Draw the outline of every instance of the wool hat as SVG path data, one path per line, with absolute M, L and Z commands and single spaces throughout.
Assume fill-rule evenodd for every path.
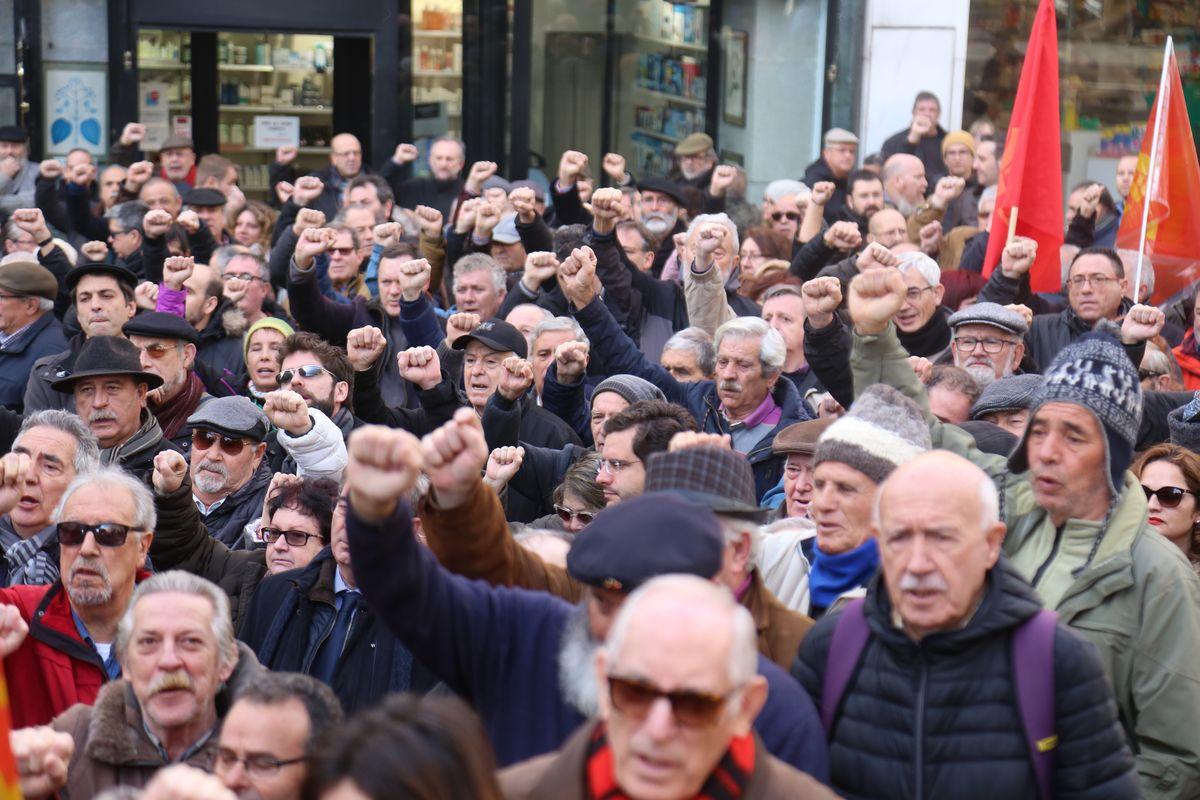
M 56 298 L 58 290 L 58 282 L 53 273 L 40 264 L 32 260 L 19 260 L 0 264 L 0 290 L 23 297 L 39 297 L 51 300 Z
M 708 152 L 714 148 L 714 141 L 710 136 L 704 133 L 698 132 L 690 134 L 680 141 L 675 147 L 674 154 L 677 156 L 700 155 Z
M 614 392 L 631 404 L 643 400 L 666 400 L 665 395 L 660 388 L 637 376 L 625 374 L 621 374 L 608 377 L 596 386 L 592 394 L 593 399 L 603 392 Z
M 1120 494 L 1124 472 L 1131 463 L 1142 416 L 1143 398 L 1138 373 L 1122 346 L 1106 333 L 1090 332 L 1063 348 L 1045 371 L 1043 384 L 1035 394 L 1031 403 L 1031 422 L 1043 404 L 1059 402 L 1075 404 L 1091 412 L 1100 424 L 1105 434 L 1109 487 L 1114 498 Z M 1009 459 L 1009 466 L 1015 473 L 1028 470 L 1027 447 L 1028 429 Z
M 252 324 L 245 333 L 243 340 L 243 351 L 244 359 L 248 354 L 248 348 L 252 337 L 254 333 L 265 328 L 274 329 L 283 334 L 285 338 L 289 337 L 295 333 L 294 329 L 287 321 L 274 317 L 265 317 Z
M 95 336 L 86 340 L 80 348 L 71 373 L 51 383 L 51 388 L 57 391 L 70 394 L 79 380 L 89 377 L 126 375 L 132 377 L 136 383 L 147 383 L 150 390 L 160 387 L 164 381 L 159 375 L 144 371 L 141 365 L 141 354 L 138 347 L 126 339 L 115 336 Z
M 971 419 L 980 419 L 984 414 L 1030 408 L 1035 394 L 1042 386 L 1043 376 L 1036 374 L 1023 374 L 1005 377 L 994 381 L 985 387 L 971 408 Z
M 717 513 L 760 521 L 765 520 L 768 510 L 758 506 L 753 472 L 745 456 L 726 448 L 704 446 L 651 454 L 646 466 L 644 492 L 671 492 L 705 505 Z
M 1169 442 L 1185 448 L 1200 455 L 1200 392 L 1198 392 L 1189 403 L 1173 410 L 1168 414 L 1169 436 Z
M 187 420 L 189 426 L 212 431 L 231 438 L 243 438 L 262 443 L 270 429 L 269 421 L 265 414 L 254 402 L 243 396 L 227 396 L 207 400 L 200 405 Z
M 570 575 L 580 582 L 599 588 L 629 592 L 650 579 L 664 574 L 681 573 L 711 579 L 721 570 L 725 537 L 713 512 L 705 506 L 674 494 L 658 492 L 644 494 L 601 510 L 583 532 L 578 534 L 567 556 L 567 568 Z
M 803 421 L 791 424 L 778 433 L 774 439 L 772 445 L 773 452 L 780 455 L 796 454 L 813 455 L 821 434 L 837 420 L 831 418 L 823 418 Z
M 127 336 L 131 334 L 170 339 L 175 339 L 197 344 L 199 340 L 199 335 L 195 328 L 178 315 L 162 312 L 144 312 L 135 316 L 124 324 L 122 332 Z
M 814 467 L 825 461 L 838 462 L 857 470 L 877 483 L 884 481 L 894 469 L 931 448 L 929 429 L 921 410 L 913 401 L 892 387 L 882 384 L 876 384 L 869 387 L 856 399 L 846 415 L 837 420 L 820 435 L 814 454 Z
M 944 137 L 941 146 L 941 151 L 943 158 L 951 145 L 957 144 L 966 146 L 974 157 L 976 150 L 976 144 L 974 138 L 968 131 L 962 130 L 954 130 L 947 133 Z
M 979 302 L 955 312 L 948 319 L 948 324 L 952 329 L 964 324 L 979 324 L 992 326 L 1010 334 L 1023 335 L 1028 331 L 1028 326 L 1022 315 L 997 303 L 991 302 Z

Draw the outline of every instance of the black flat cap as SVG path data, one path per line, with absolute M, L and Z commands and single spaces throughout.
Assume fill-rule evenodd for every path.
M 695 575 L 707 579 L 712 578 L 721 570 L 724 546 L 722 529 L 713 512 L 705 506 L 674 494 L 658 492 L 642 495 L 602 510 L 576 539 L 567 556 L 568 571 L 575 579 L 594 587 L 627 592 L 656 576 L 675 573 Z
M 110 275 L 133 290 L 137 284 L 137 276 L 129 269 L 120 265 L 96 262 L 91 262 L 80 265 L 70 270 L 65 279 L 65 283 L 68 290 L 74 290 L 76 286 L 85 275 L 98 274 Z
M 13 125 L 0 126 L 0 141 L 9 142 L 24 143 L 28 141 L 28 134 L 23 128 Z
M 652 454 L 646 465 L 644 492 L 670 492 L 702 504 L 717 513 L 758 521 L 763 521 L 769 512 L 757 505 L 753 472 L 745 456 L 724 448 L 705 446 Z
M 686 206 L 687 204 L 683 189 L 678 183 L 664 178 L 652 177 L 647 177 L 638 182 L 637 187 L 639 191 L 652 191 L 667 195 L 676 201 L 676 203 L 682 206 Z
M 265 439 L 269 430 L 269 422 L 263 411 L 249 399 L 241 396 L 229 396 L 207 400 L 202 403 L 186 422 L 193 427 L 212 431 L 231 438 L 245 438 L 259 443 Z
M 182 340 L 194 344 L 198 344 L 198 332 L 180 316 L 162 312 L 145 312 L 137 315 L 125 323 L 122 330 L 126 336 L 135 335 Z
M 123 338 L 112 336 L 97 336 L 86 340 L 80 349 L 72 373 L 51 383 L 51 387 L 58 392 L 71 393 L 77 381 L 87 377 L 102 376 L 127 375 L 140 383 L 147 383 L 151 390 L 158 388 L 164 382 L 160 376 L 142 370 L 139 349 L 134 344 Z
M 226 196 L 219 190 L 212 188 L 190 188 L 183 194 L 182 201 L 185 205 L 196 207 L 214 207 L 226 205 L 227 200 Z
M 510 351 L 522 358 L 527 358 L 528 346 L 523 334 L 512 325 L 498 318 L 493 318 L 480 323 L 468 334 L 459 337 L 452 345 L 453 349 L 464 350 L 471 340 L 476 340 L 494 350 L 502 352 Z
M 32 261 L 13 261 L 0 265 L 0 289 L 14 295 L 25 297 L 40 297 L 53 300 L 57 297 L 58 283 L 53 273 L 41 265 Z

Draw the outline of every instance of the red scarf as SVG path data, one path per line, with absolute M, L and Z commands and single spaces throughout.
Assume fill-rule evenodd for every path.
M 187 419 L 196 409 L 205 391 L 204 384 L 194 371 L 188 371 L 188 378 L 180 392 L 166 402 L 151 409 L 159 423 L 164 439 L 173 439 L 185 425 Z
M 742 796 L 753 772 L 755 761 L 755 746 L 753 734 L 732 739 L 729 748 L 696 796 L 695 800 L 734 800 Z M 612 751 L 608 742 L 604 723 L 599 723 L 592 735 L 587 752 L 586 770 L 587 796 L 591 800 L 628 800 L 628 795 L 616 784 Z

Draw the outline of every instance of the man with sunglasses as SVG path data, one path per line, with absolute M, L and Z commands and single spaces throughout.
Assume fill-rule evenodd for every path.
M 181 317 L 161 312 L 148 312 L 137 315 L 123 326 L 122 332 L 139 349 L 142 368 L 147 372 L 157 375 L 162 379 L 162 384 L 147 394 L 148 407 L 158 421 L 164 437 L 173 443 L 187 455 L 192 445 L 192 430 L 187 418 L 212 398 L 206 390 L 203 382 L 193 369 L 196 354 L 197 332 Z

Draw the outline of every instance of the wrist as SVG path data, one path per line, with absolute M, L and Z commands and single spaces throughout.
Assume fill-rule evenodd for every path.
M 315 426 L 311 417 L 306 414 L 304 418 L 303 422 L 297 422 L 283 428 L 292 438 L 298 438 L 303 436 L 310 432 Z
M 816 313 L 810 314 L 807 318 L 810 326 L 814 331 L 828 327 L 834 321 L 834 315 L 830 313 Z
M 874 321 L 865 320 L 863 321 L 855 321 L 854 325 L 854 329 L 857 334 L 861 336 L 869 336 L 881 334 L 887 330 L 890 320 L 882 323 Z
M 522 288 L 531 295 L 536 296 L 540 290 L 540 283 L 530 280 L 529 276 L 526 276 L 521 279 L 520 284 Z
M 368 523 L 380 522 L 392 516 L 398 507 L 398 500 L 394 498 L 379 499 L 367 497 L 357 490 L 351 489 L 350 494 L 350 499 L 352 510 L 359 519 Z
M 920 140 L 920 135 L 910 131 L 909 135 L 907 136 L 907 140 L 909 144 L 914 145 L 918 144 Z
M 441 377 L 440 375 L 435 379 L 431 378 L 423 380 L 417 384 L 419 389 L 423 391 L 429 391 L 434 389 L 441 384 Z
M 53 242 L 53 236 L 50 230 L 43 227 L 43 229 L 34 233 L 34 238 L 39 248 L 43 248 L 49 245 Z

